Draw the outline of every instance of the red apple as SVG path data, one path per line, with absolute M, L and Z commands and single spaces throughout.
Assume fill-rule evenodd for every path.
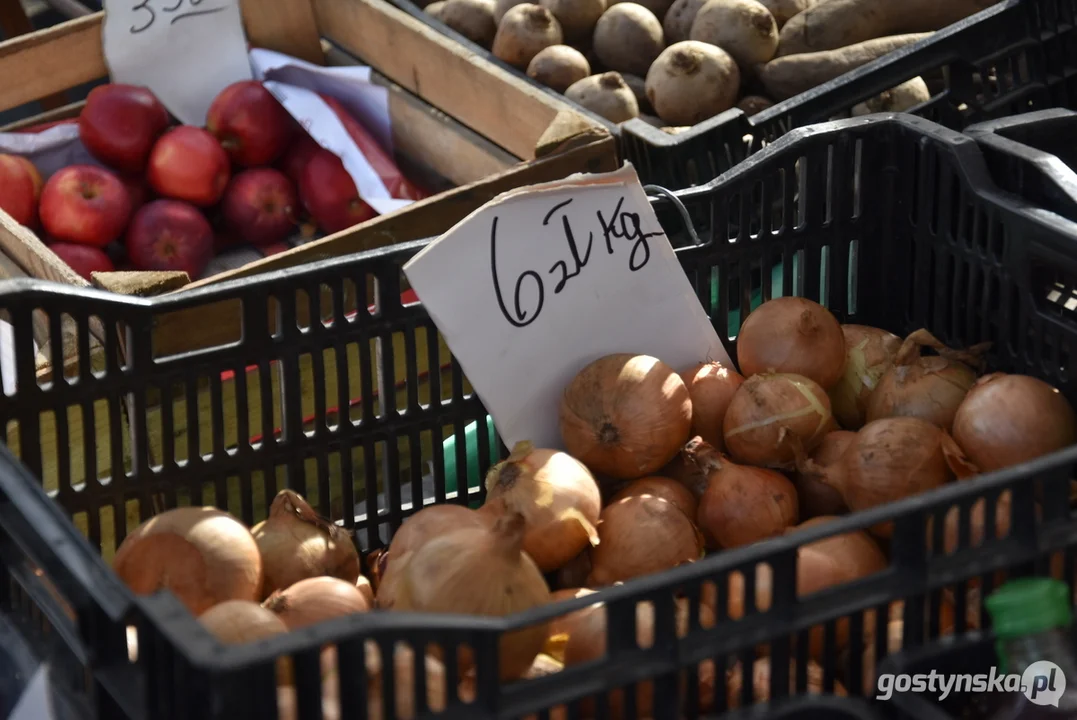
M 118 237 L 123 230 L 131 214 L 131 201 L 123 182 L 110 170 L 90 165 L 72 165 L 64 168 L 53 174 L 45 184 L 41 194 L 40 207 L 41 222 L 45 230 L 58 241 L 73 242 L 102 247 Z
M 198 206 L 207 207 L 217 203 L 222 196 L 230 176 L 230 165 L 228 156 L 214 136 L 202 129 L 192 126 L 180 126 L 169 131 L 158 140 L 151 151 L 147 174 L 150 186 L 161 196 L 186 201 Z
M 282 172 L 269 168 L 258 168 L 243 171 L 234 177 L 226 191 L 222 204 L 225 221 L 232 232 L 250 244 L 261 246 L 282 241 L 294 231 L 295 225 L 296 192 L 291 182 Z
M 36 166 L 28 158 L 21 156 L 14 156 L 23 166 L 30 177 L 32 181 L 34 190 L 34 196 L 35 202 L 39 201 L 43 185 L 43 180 L 41 175 Z
M 55 242 L 48 247 L 77 273 L 87 280 L 91 280 L 91 272 L 108 272 L 114 270 L 114 265 L 108 256 L 102 249 L 84 244 L 61 242 Z
M 320 147 L 310 136 L 304 132 L 297 135 L 296 138 L 286 151 L 279 164 L 280 168 L 297 187 L 299 183 L 303 169 Z
M 277 159 L 286 148 L 294 127 L 292 118 L 280 103 L 260 82 L 251 80 L 233 83 L 224 89 L 213 101 L 207 113 L 206 128 L 221 141 L 222 145 L 236 164 L 247 167 L 267 165 Z
M 360 198 L 357 187 L 338 156 L 325 149 L 319 149 L 309 160 L 303 170 L 299 185 L 299 194 L 304 206 L 321 229 L 330 234 L 373 218 L 376 214 L 372 208 Z
M 33 176 L 27 166 L 33 168 L 32 164 L 20 156 L 0 154 L 0 207 L 17 222 L 28 227 L 35 227 L 37 219 L 37 193 L 34 182 L 40 183 L 40 176 L 34 167 Z
M 127 232 L 126 245 L 128 256 L 132 265 L 139 270 L 176 271 L 185 271 L 192 280 L 198 278 L 212 257 L 214 240 L 213 230 L 201 211 L 189 203 L 168 199 L 159 199 L 146 204 L 133 217 Z
M 141 173 L 145 168 L 150 152 L 158 138 L 169 125 L 169 113 L 149 89 L 145 87 L 114 83 L 95 87 L 89 94 L 79 118 L 79 135 L 83 145 L 99 161 L 124 173 Z

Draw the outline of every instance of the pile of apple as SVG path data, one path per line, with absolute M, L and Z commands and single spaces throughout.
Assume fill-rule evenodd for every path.
M 92 89 L 77 120 L 80 142 L 102 166 L 87 164 L 65 166 L 43 182 L 37 168 L 24 157 L 0 154 L 0 207 L 25 226 L 43 231 L 47 246 L 87 280 L 91 273 L 117 269 L 186 271 L 193 280 L 200 276 L 213 256 L 233 243 L 246 243 L 265 248 L 280 243 L 296 233 L 304 209 L 316 226 L 330 234 L 371 218 L 376 213 L 364 202 L 339 157 L 317 145 L 259 81 L 241 81 L 228 86 L 216 97 L 208 111 L 205 128 L 174 124 L 166 109 L 148 88 L 111 83 Z

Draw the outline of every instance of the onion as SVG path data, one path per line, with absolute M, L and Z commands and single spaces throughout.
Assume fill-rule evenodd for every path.
M 692 405 L 692 416 L 691 431 L 719 450 L 723 449 L 723 420 L 729 404 L 735 392 L 744 381 L 744 377 L 734 370 L 716 362 L 708 362 L 695 365 L 680 374 L 688 390 Z
M 660 474 L 675 480 L 689 489 L 698 501 L 706 490 L 709 476 L 717 467 L 717 463 L 722 457 L 719 451 L 700 437 L 697 436 L 688 441 L 676 456 L 663 469 Z
M 834 487 L 841 487 L 843 481 L 839 474 L 844 472 L 843 458 L 850 445 L 856 438 L 856 433 L 848 431 L 832 431 L 825 436 L 810 456 L 803 456 L 802 448 L 795 448 L 797 455 L 797 471 L 793 478 L 799 502 L 799 516 L 804 520 L 819 516 L 841 515 L 849 511 L 839 491 Z M 822 479 L 833 475 L 837 476 L 829 484 Z
M 980 498 L 972 506 L 967 516 L 967 541 L 966 548 L 976 548 L 985 541 L 986 519 L 986 498 Z M 997 497 L 995 508 L 995 531 L 991 539 L 1001 539 L 1009 536 L 1011 525 L 1011 493 L 1007 489 Z M 948 555 L 957 551 L 959 544 L 960 508 L 955 506 L 947 512 L 944 519 L 943 552 Z M 930 548 L 933 538 L 931 532 L 931 523 L 929 522 L 928 544 Z
M 563 661 L 565 668 L 601 659 L 607 653 L 607 622 L 605 604 L 600 602 L 555 619 L 551 625 L 553 636 L 563 638 Z M 652 602 L 638 602 L 636 606 L 636 643 L 641 648 L 649 648 L 655 644 L 655 608 Z M 708 710 L 714 705 L 714 664 L 708 660 L 698 665 L 699 697 L 701 709 Z M 653 709 L 653 682 L 643 681 L 636 684 L 636 717 L 649 717 Z M 690 606 L 685 598 L 675 598 L 674 620 L 677 636 L 684 637 L 689 632 Z M 609 717 L 616 719 L 624 716 L 624 689 L 609 691 Z M 699 625 L 705 628 L 714 627 L 714 616 L 709 608 L 700 606 Z M 589 697 L 580 702 L 581 717 L 594 717 L 595 698 Z M 681 674 L 681 696 L 686 692 L 687 672 Z M 577 596 L 592 594 L 587 590 L 579 590 Z
M 849 508 L 854 512 L 892 502 L 936 488 L 950 481 L 954 476 L 943 451 L 944 444 L 952 441 L 942 429 L 922 419 L 907 417 L 884 418 L 869 423 L 857 433 L 857 437 L 845 454 L 843 475 L 829 475 L 824 481 L 838 488 Z M 872 529 L 880 537 L 890 538 L 892 532 L 892 523 L 884 523 Z
M 263 598 L 277 590 L 289 587 L 303 579 L 329 575 L 355 584 L 360 574 L 360 560 L 357 550 L 346 531 L 318 516 L 301 495 L 289 489 L 279 491 L 271 506 L 269 517 L 251 530 L 263 559 L 264 578 Z
M 254 602 L 242 600 L 229 600 L 214 606 L 200 616 L 199 621 L 219 642 L 226 644 L 241 644 L 264 639 L 288 632 L 288 628 L 278 616 Z M 277 684 L 286 684 L 293 681 L 291 658 L 283 657 L 277 660 Z
M 439 612 L 494 616 L 504 616 L 546 604 L 550 601 L 550 591 L 536 564 L 522 549 L 526 522 L 520 513 L 506 513 L 497 517 L 492 527 L 470 527 L 457 530 L 430 541 L 418 549 L 404 566 L 402 583 L 393 609 L 435 613 Z M 529 668 L 542 647 L 547 631 L 545 623 L 504 634 L 500 640 L 500 676 L 502 680 L 517 679 Z
M 369 581 L 374 592 L 377 593 L 383 571 L 388 558 L 387 553 L 387 548 L 375 548 L 366 555 L 365 560 Z
M 489 514 L 481 513 L 464 506 L 452 504 L 426 506 L 409 519 L 394 533 L 390 547 L 379 556 L 377 566 L 379 579 L 376 601 L 378 607 L 393 607 L 400 580 L 400 571 L 414 552 L 431 540 L 460 529 L 469 528 L 490 528 L 494 519 Z
M 724 438 L 729 455 L 738 462 L 751 465 L 790 468 L 794 465 L 795 451 L 786 436 L 797 437 L 805 451 L 811 452 L 834 427 L 829 399 L 822 387 L 804 376 L 791 374 L 763 374 L 749 377 L 733 397 L 724 420 Z
M 325 577 L 316 577 L 302 580 L 284 590 L 275 591 L 262 605 L 277 615 L 289 629 L 293 630 L 349 614 L 363 612 L 372 609 L 365 597 L 354 584 L 337 578 Z
M 1023 375 L 997 373 L 980 378 L 958 409 L 953 426 L 954 439 L 971 461 L 981 472 L 990 472 L 1047 455 L 1077 442 L 1077 420 L 1070 402 L 1058 390 L 1042 380 Z
M 753 704 L 767 703 L 770 699 L 770 657 L 757 658 L 753 664 L 753 684 L 752 688 Z M 732 709 L 741 707 L 741 696 L 743 685 L 743 671 L 739 661 L 726 675 L 727 708 Z M 824 669 L 814 661 L 809 659 L 806 666 L 807 694 L 824 694 Z M 789 674 L 790 684 L 790 694 L 794 696 L 798 694 L 796 688 L 796 660 L 791 658 Z M 835 679 L 833 694 L 839 696 L 847 696 L 847 690 Z
M 867 400 L 883 375 L 889 369 L 902 342 L 900 338 L 884 330 L 862 325 L 848 324 L 842 326 L 846 349 L 846 361 L 842 376 L 829 391 L 833 415 L 844 429 L 856 431 L 865 424 Z
M 688 438 L 692 419 L 692 407 L 688 391 L 679 375 L 658 359 L 646 355 L 613 354 L 594 361 L 578 373 L 566 388 L 560 406 L 560 429 L 567 451 L 594 471 L 619 479 L 632 479 L 653 473 L 671 460 Z
M 591 571 L 591 566 L 590 548 L 582 552 L 558 570 L 556 580 L 558 588 L 579 588 L 585 584 Z
M 908 336 L 895 356 L 892 366 L 880 379 L 878 385 L 869 397 L 866 407 L 867 422 L 887 417 L 917 417 L 932 423 L 949 432 L 952 428 L 955 413 L 976 379 L 976 371 L 972 368 L 982 366 L 981 354 L 987 349 L 986 345 L 977 346 L 966 352 L 951 350 L 922 328 Z M 920 353 L 923 346 L 938 350 L 939 355 L 923 357 Z
M 585 466 L 567 453 L 548 449 L 537 449 L 526 441 L 515 445 L 508 459 L 491 468 L 486 478 L 487 500 L 481 511 L 495 513 L 512 512 L 524 515 L 526 529 L 522 547 L 544 573 L 560 568 L 590 545 L 598 544 L 597 524 L 601 508 L 600 492 L 595 480 Z
M 903 601 L 896 601 L 890 605 L 887 632 L 886 649 L 883 656 L 900 651 L 903 646 L 904 629 L 903 620 L 904 605 Z M 862 679 L 864 688 L 874 688 L 876 683 L 875 666 L 876 644 L 873 637 L 870 642 L 865 642 L 862 658 Z M 939 605 L 939 637 L 953 635 L 955 627 L 955 613 L 952 601 L 944 595 L 941 599 Z M 925 632 L 929 627 L 929 619 L 925 610 Z
M 780 534 L 798 521 L 798 503 L 796 489 L 790 480 L 777 471 L 761 468 L 739 465 L 724 458 L 710 477 L 708 487 L 699 504 L 697 523 L 711 548 L 731 548 L 749 544 Z
M 211 507 L 198 508 L 186 507 L 167 511 L 145 521 L 122 541 L 113 560 L 113 569 L 136 595 L 149 595 L 161 590 L 169 590 L 197 617 L 214 605 L 229 600 L 260 600 L 263 580 L 262 560 L 253 536 L 241 522 L 229 514 Z
M 674 504 L 690 519 L 696 517 L 698 505 L 695 495 L 683 484 L 669 478 L 658 476 L 649 476 L 632 482 L 623 488 L 610 502 L 614 503 L 624 498 L 645 495 L 651 495 L 662 498 Z
M 356 582 L 356 587 L 371 608 L 375 607 L 375 594 L 371 582 L 364 576 L 360 575 Z
M 692 521 L 675 504 L 651 494 L 624 498 L 603 508 L 598 526 L 600 543 L 590 550 L 592 568 L 587 584 L 593 586 L 602 586 L 665 570 L 701 558 L 704 542 Z
M 750 313 L 741 327 L 737 342 L 738 365 L 745 376 L 763 373 L 790 373 L 807 377 L 826 390 L 834 385 L 843 374 L 846 356 L 845 340 L 838 320 L 826 308 L 808 299 L 797 297 L 779 297 L 764 303 Z

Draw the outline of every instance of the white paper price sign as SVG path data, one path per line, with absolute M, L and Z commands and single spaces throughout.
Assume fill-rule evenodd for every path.
M 184 123 L 203 126 L 209 106 L 218 93 L 231 83 L 252 78 L 238 0 L 105 0 L 104 7 L 106 12 L 102 30 L 104 55 L 114 82 L 146 86 L 152 90 L 171 113 Z
M 706 360 L 730 361 L 656 218 L 632 166 L 628 165 L 611 174 L 583 176 L 506 193 L 473 213 L 407 263 L 403 270 L 491 415 L 508 446 L 527 439 L 541 447 L 563 447 L 558 424 L 558 407 L 564 388 L 584 365 L 605 355 L 628 352 L 655 356 L 678 370 Z

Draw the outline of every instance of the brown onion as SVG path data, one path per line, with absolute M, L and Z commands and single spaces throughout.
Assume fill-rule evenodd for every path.
M 890 366 L 902 342 L 900 338 L 884 330 L 868 326 L 848 324 L 842 326 L 846 349 L 846 361 L 842 376 L 828 392 L 834 417 L 843 428 L 854 431 L 865 425 L 866 407 L 868 398 Z
M 683 484 L 669 478 L 658 476 L 650 476 L 631 482 L 612 498 L 611 504 L 625 498 L 643 495 L 651 495 L 663 498 L 674 504 L 691 519 L 696 517 L 698 505 L 695 495 Z
M 710 477 L 708 487 L 699 504 L 697 523 L 712 549 L 738 547 L 779 535 L 798 521 L 798 503 L 796 489 L 790 480 L 777 471 L 737 464 L 724 458 Z
M 582 587 L 586 582 L 591 570 L 590 547 L 582 552 L 557 571 L 556 581 L 559 589 Z
M 659 475 L 673 479 L 688 488 L 698 501 L 706 490 L 710 474 L 717 467 L 716 463 L 722 457 L 719 451 L 700 437 L 697 436 L 688 441 L 676 456 L 662 470 Z
M 735 392 L 744 381 L 744 377 L 733 369 L 716 362 L 708 362 L 695 365 L 680 374 L 688 390 L 692 405 L 692 416 L 691 431 L 719 450 L 723 449 L 723 420 L 729 404 Z
M 521 513 L 527 525 L 522 547 L 544 573 L 560 568 L 590 545 L 598 544 L 598 534 L 595 528 L 601 508 L 600 492 L 594 478 L 585 466 L 567 453 L 548 449 L 537 449 L 526 441 L 515 445 L 508 459 L 492 467 L 486 477 L 487 500 L 481 511 L 496 514 L 506 512 Z
M 825 390 L 834 385 L 843 373 L 846 355 L 845 340 L 839 322 L 829 310 L 809 299 L 797 297 L 778 297 L 764 303 L 750 313 L 741 327 L 737 342 L 738 365 L 745 376 L 766 373 L 796 374 L 809 378 Z
M 989 472 L 1032 460 L 1077 443 L 1077 419 L 1070 403 L 1057 389 L 1037 378 L 1023 375 L 996 373 L 982 377 L 968 394 L 958 410 L 953 425 L 954 439 L 971 461 L 981 472 Z
M 113 569 L 136 595 L 149 595 L 161 590 L 169 590 L 197 617 L 211 607 L 227 600 L 260 600 L 263 580 L 262 558 L 251 532 L 232 515 L 212 507 L 186 507 L 167 511 L 145 521 L 122 541 L 113 560 Z
M 768 703 L 770 699 L 770 680 L 771 662 L 769 657 L 755 659 L 753 666 L 752 704 Z M 731 709 L 742 707 L 743 670 L 739 662 L 726 674 L 727 707 Z M 816 695 L 824 693 L 824 669 L 814 661 L 809 659 L 806 666 L 807 693 Z M 791 695 L 797 695 L 796 684 L 796 661 L 791 657 L 789 674 Z M 839 696 L 847 696 L 847 692 L 840 682 L 835 679 L 833 694 Z
M 254 602 L 242 600 L 229 600 L 214 606 L 201 615 L 198 620 L 219 642 L 226 644 L 241 644 L 264 639 L 288 632 L 288 628 L 278 616 Z M 277 684 L 285 684 L 291 682 L 293 677 L 290 658 L 282 657 L 277 660 Z
M 293 630 L 350 614 L 368 611 L 371 607 L 364 596 L 354 584 L 337 578 L 325 577 L 316 577 L 303 580 L 283 590 L 275 591 L 262 605 L 277 615 L 289 629 Z
M 805 451 L 811 452 L 834 427 L 829 400 L 823 388 L 806 377 L 792 374 L 763 374 L 750 376 L 736 393 L 728 408 L 724 421 L 724 434 L 726 447 L 730 456 L 737 462 L 751 465 L 792 469 L 795 459 L 794 449 L 786 439 L 786 434 L 798 438 Z
M 954 477 L 943 450 L 945 444 L 952 441 L 946 433 L 935 425 L 919 418 L 897 417 L 882 419 L 869 423 L 860 430 L 844 457 L 844 473 L 841 477 L 829 476 L 825 481 L 837 487 L 849 508 L 854 512 L 889 503 L 933 489 L 951 481 Z M 892 533 L 892 523 L 885 523 L 873 528 L 873 532 L 888 539 Z
M 375 605 L 375 596 L 372 584 L 365 576 L 360 575 L 356 582 L 356 587 L 372 609 Z
M 367 571 L 367 575 L 372 588 L 376 594 L 380 583 L 380 579 L 388 558 L 386 554 L 387 548 L 375 548 L 366 555 L 364 560 Z
M 887 417 L 917 417 L 932 423 L 949 432 L 952 427 L 955 413 L 976 379 L 976 368 L 982 365 L 981 355 L 987 349 L 986 345 L 977 346 L 966 352 L 959 352 L 946 347 L 926 330 L 921 329 L 908 336 L 895 356 L 892 366 L 880 379 L 876 388 L 871 394 L 866 405 L 866 418 L 868 422 Z M 924 346 L 940 352 L 938 356 L 921 356 L 921 350 Z
M 497 517 L 492 528 L 472 527 L 461 529 L 431 540 L 415 551 L 403 568 L 404 578 L 392 609 L 436 613 L 456 613 L 490 616 L 505 616 L 545 604 L 550 601 L 550 591 L 536 564 L 522 549 L 526 522 L 520 513 L 505 513 Z M 543 646 L 547 628 L 542 624 L 504 634 L 500 640 L 500 677 L 504 680 L 519 678 L 528 669 Z
M 562 637 L 564 666 L 569 667 L 593 661 L 607 655 L 607 621 L 605 604 L 600 602 L 555 619 L 551 625 L 552 637 Z M 655 608 L 652 602 L 636 603 L 636 643 L 641 648 L 649 648 L 655 644 Z M 706 710 L 713 706 L 714 680 L 714 667 L 712 661 L 705 661 L 698 666 L 699 700 L 701 709 Z M 636 684 L 636 717 L 649 717 L 653 709 L 653 682 L 643 681 Z M 686 599 L 678 598 L 674 600 L 674 623 L 678 637 L 686 636 L 690 628 L 690 605 Z M 610 717 L 616 719 L 624 716 L 624 689 L 610 691 L 608 698 Z M 699 619 L 701 628 L 714 627 L 714 616 L 709 608 L 701 605 Z M 586 698 L 581 703 L 581 716 L 592 717 L 595 709 L 593 698 Z M 682 673 L 680 682 L 683 696 L 687 675 Z M 592 593 L 587 590 L 578 590 L 577 598 Z
M 692 419 L 692 407 L 688 391 L 679 375 L 659 359 L 644 355 L 614 354 L 596 360 L 579 372 L 565 389 L 560 406 L 560 429 L 567 451 L 594 471 L 619 479 L 632 479 L 653 473 L 671 460 L 688 438 Z
M 460 529 L 469 528 L 490 528 L 494 519 L 490 514 L 478 512 L 462 505 L 442 504 L 423 508 L 402 524 L 394 534 L 390 546 L 378 557 L 377 572 L 379 579 L 376 601 L 378 607 L 392 607 L 400 582 L 400 572 L 415 551 L 431 540 Z
M 592 567 L 587 584 L 593 586 L 602 586 L 662 571 L 700 558 L 703 551 L 703 541 L 692 520 L 675 505 L 663 498 L 652 495 L 626 497 L 603 508 L 598 526 L 600 543 L 590 550 Z
M 797 457 L 797 471 L 793 476 L 799 502 L 800 518 L 806 520 L 814 517 L 840 515 L 848 512 L 848 508 L 837 487 L 843 484 L 840 474 L 844 472 L 844 455 L 850 445 L 856 439 L 856 432 L 838 430 L 828 433 L 809 456 Z M 829 484 L 822 478 L 834 475 L 840 475 Z
M 319 516 L 300 494 L 286 488 L 277 494 L 271 506 L 268 519 L 254 526 L 251 530 L 263 559 L 264 578 L 263 598 L 277 590 L 289 587 L 303 579 L 320 576 L 329 576 L 355 583 L 360 575 L 360 557 L 347 531 Z

